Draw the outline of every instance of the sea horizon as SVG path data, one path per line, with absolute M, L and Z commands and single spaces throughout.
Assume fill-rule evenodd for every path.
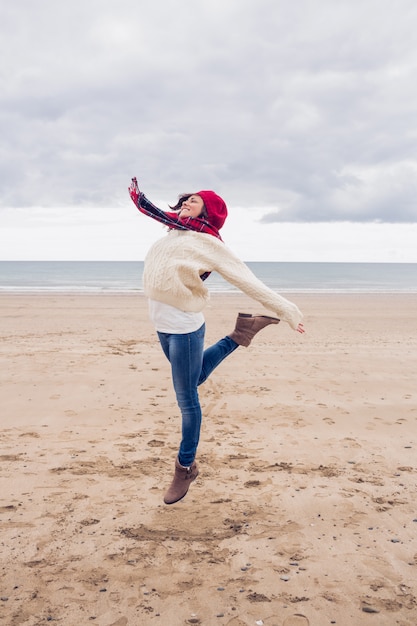
M 417 263 L 391 262 L 288 262 L 246 261 L 247 265 L 260 280 L 273 290 L 282 293 L 417 293 Z M 0 293 L 77 293 L 82 294 L 109 293 L 143 293 L 142 277 L 144 261 L 23 261 L 0 261 Z M 228 283 L 217 273 L 213 271 L 206 283 L 210 293 L 239 293 L 238 289 Z

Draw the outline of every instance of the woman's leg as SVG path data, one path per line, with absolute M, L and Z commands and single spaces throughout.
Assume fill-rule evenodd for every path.
M 228 335 L 205 350 L 203 354 L 203 361 L 201 369 L 201 373 L 198 382 L 199 385 L 205 382 L 212 372 L 222 361 L 240 346 L 232 339 Z
M 238 313 L 234 331 L 204 351 L 201 373 L 198 383 L 199 385 L 206 381 L 212 372 L 221 362 L 241 345 L 246 347 L 250 345 L 251 341 L 256 334 L 266 326 L 279 323 L 279 319 L 267 316 Z
M 202 415 L 197 388 L 202 368 L 205 325 L 195 332 L 184 334 L 176 334 L 158 333 L 162 349 L 170 362 L 171 366 L 173 384 L 182 417 L 182 438 L 179 451 L 179 461 L 182 466 L 189 467 L 194 461 L 199 440 Z

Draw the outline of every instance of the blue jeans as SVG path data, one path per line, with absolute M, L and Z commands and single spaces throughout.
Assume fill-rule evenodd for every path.
M 215 368 L 230 354 L 238 347 L 237 343 L 227 336 L 205 350 L 204 349 L 205 323 L 196 332 L 182 334 L 172 334 L 157 332 L 162 349 L 171 364 L 172 378 L 177 401 L 182 417 L 182 438 L 179 450 L 179 464 L 189 467 L 195 459 L 200 433 L 202 414 L 197 387 L 204 382 Z

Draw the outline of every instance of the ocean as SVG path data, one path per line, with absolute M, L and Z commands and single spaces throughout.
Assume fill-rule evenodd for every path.
M 257 277 L 273 290 L 283 293 L 417 293 L 417 263 L 325 263 L 303 262 L 248 262 L 247 264 Z M 142 293 L 142 283 L 143 262 L 107 261 L 70 262 L 56 261 L 0 261 L 0 293 Z M 212 273 L 206 284 L 211 292 L 239 292 L 236 288 L 226 282 L 217 273 Z

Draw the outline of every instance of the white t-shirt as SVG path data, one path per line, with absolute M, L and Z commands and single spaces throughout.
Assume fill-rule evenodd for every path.
M 149 302 L 149 311 L 150 319 L 156 330 L 163 333 L 176 334 L 184 334 L 193 332 L 199 329 L 205 322 L 204 316 L 202 312 L 186 312 L 167 304 L 150 299 Z

